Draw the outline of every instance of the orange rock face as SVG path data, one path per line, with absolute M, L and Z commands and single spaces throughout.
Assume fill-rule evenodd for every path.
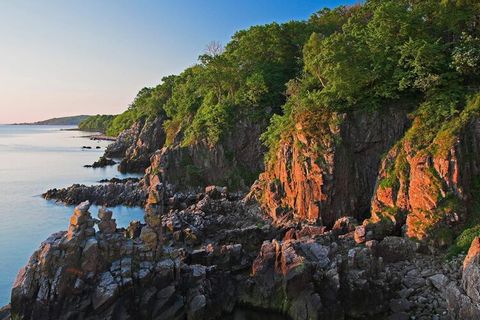
M 467 255 L 464 260 L 463 266 L 464 270 L 472 263 L 472 260 L 478 256 L 479 256 L 480 252 L 480 237 L 476 237 L 472 242 Z
M 470 192 L 474 177 L 480 173 L 480 161 L 477 155 L 480 148 L 480 120 L 476 119 L 471 121 L 458 133 L 458 137 L 451 148 L 443 152 L 435 152 L 435 141 L 428 149 L 413 151 L 407 141 L 403 141 L 392 148 L 382 163 L 372 203 L 372 217 L 363 224 L 370 225 L 388 221 L 399 233 L 401 227 L 406 223 L 406 235 L 420 240 L 429 239 L 433 240 L 434 244 L 447 245 L 451 237 L 451 231 L 467 218 L 466 208 L 472 196 Z
M 355 112 L 347 114 L 332 114 L 328 116 L 322 115 L 322 118 L 306 115 L 300 120 L 291 136 L 282 142 L 276 154 L 275 160 L 271 161 L 266 170 L 260 177 L 260 201 L 267 212 L 279 223 L 292 217 L 297 220 L 331 227 L 340 216 L 352 216 L 362 221 L 368 214 L 381 157 L 404 133 L 408 125 L 406 114 L 400 107 L 381 114 L 373 112 Z

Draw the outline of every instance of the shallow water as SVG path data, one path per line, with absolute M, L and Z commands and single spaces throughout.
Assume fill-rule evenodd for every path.
M 74 183 L 95 184 L 101 179 L 116 177 L 120 178 L 128 176 L 119 173 L 114 166 L 95 169 L 82 167 L 92 163 L 100 157 L 109 142 L 101 141 L 91 141 L 84 136 L 89 133 L 77 131 L 61 131 L 66 126 L 20 126 L 0 125 L 0 307 L 10 301 L 10 290 L 18 270 L 26 263 L 33 252 L 51 233 L 61 230 L 66 230 L 73 207 L 67 206 L 44 200 L 40 195 L 48 189 L 55 187 L 66 187 Z M 143 218 L 143 210 L 139 208 L 116 207 L 112 209 L 118 226 L 126 226 L 130 220 Z M 92 150 L 81 150 L 83 145 L 92 146 Z M 96 216 L 96 208 L 92 207 L 90 211 Z M 98 145 L 102 149 L 94 149 Z

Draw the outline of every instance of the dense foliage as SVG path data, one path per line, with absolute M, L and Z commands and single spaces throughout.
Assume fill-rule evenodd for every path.
M 299 117 L 305 118 L 304 113 L 342 112 L 358 109 L 378 109 L 397 101 L 411 100 L 419 106 L 415 112 L 417 133 L 413 129 L 409 137 L 420 147 L 433 137 L 440 123 L 461 111 L 469 94 L 478 90 L 480 65 L 480 4 L 473 0 L 370 0 L 361 5 L 320 10 L 306 21 L 256 26 L 237 32 L 225 47 L 211 46 L 199 59 L 199 63 L 183 71 L 180 75 L 166 77 L 158 87 L 142 89 L 127 110 L 105 125 L 108 134 L 116 135 L 140 119 L 148 120 L 160 115 L 166 117 L 167 144 L 173 144 L 175 136 L 182 145 L 189 145 L 201 140 L 215 145 L 238 121 L 251 121 L 261 123 L 270 120 L 270 125 L 261 138 L 272 154 L 281 139 L 289 135 Z
M 272 114 L 282 113 L 282 106 L 285 102 L 286 85 L 289 80 L 300 76 L 303 71 L 303 46 L 313 32 L 322 33 L 327 35 L 339 30 L 339 26 L 346 21 L 351 14 L 344 6 L 334 10 L 323 10 L 312 16 L 310 20 L 299 22 L 294 21 L 283 24 L 274 23 L 261 26 L 256 26 L 237 32 L 224 48 L 208 48 L 206 52 L 199 57 L 199 63 L 185 70 L 180 75 L 163 78 L 161 84 L 154 88 L 145 88 L 140 91 L 134 101 L 125 112 L 115 117 L 107 126 L 107 134 L 116 135 L 140 119 L 148 120 L 163 113 L 168 119 L 165 123 L 167 135 L 167 143 L 172 143 L 174 138 L 179 132 L 183 132 L 181 142 L 185 146 L 200 140 L 213 144 L 218 143 L 236 121 L 248 120 L 262 122 L 268 121 Z
M 345 111 L 363 108 L 379 109 L 397 100 L 411 99 L 424 102 L 418 112 L 417 127 L 430 128 L 433 123 L 437 126 L 454 114 L 458 113 L 465 103 L 467 94 L 478 90 L 480 59 L 480 20 L 480 5 L 477 1 L 397 0 L 370 0 L 363 5 L 317 15 L 317 19 L 331 21 L 336 14 L 338 25 L 330 35 L 320 32 L 313 32 L 304 48 L 304 71 L 300 80 L 292 80 L 289 84 L 289 98 L 284 107 L 283 115 L 274 116 L 266 133 L 262 137 L 267 146 L 274 152 L 280 139 L 291 131 L 297 118 L 305 112 L 322 112 Z M 419 130 L 418 138 L 426 140 L 423 131 Z
M 94 131 L 99 132 L 106 133 L 107 129 L 110 125 L 115 116 L 111 115 L 94 115 L 96 116 L 91 116 L 87 118 L 78 124 L 79 129 L 85 131 Z

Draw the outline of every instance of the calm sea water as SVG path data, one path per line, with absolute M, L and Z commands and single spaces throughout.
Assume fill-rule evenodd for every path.
M 0 307 L 8 303 L 10 299 L 10 290 L 18 270 L 26 263 L 33 252 L 51 233 L 61 230 L 66 230 L 74 206 L 67 206 L 44 200 L 40 195 L 48 189 L 55 187 L 66 187 L 74 183 L 95 184 L 102 178 L 127 177 L 118 172 L 114 166 L 100 169 L 83 168 L 83 165 L 92 163 L 101 156 L 108 142 L 91 141 L 85 137 L 88 133 L 77 131 L 68 131 L 60 130 L 73 127 L 46 126 L 20 126 L 0 125 Z M 116 207 L 112 210 L 119 226 L 127 226 L 130 220 L 143 218 L 143 210 L 139 208 Z M 94 147 L 90 150 L 81 150 L 84 145 Z M 96 216 L 97 208 L 92 207 L 90 211 Z M 98 145 L 102 149 L 94 149 Z

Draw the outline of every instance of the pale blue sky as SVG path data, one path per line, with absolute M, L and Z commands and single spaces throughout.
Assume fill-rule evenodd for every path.
M 161 0 L 154 1 L 108 0 L 98 1 L 94 0 L 17 0 L 13 1 L 0 1 L 0 123 L 31 121 L 60 116 L 104 113 L 111 114 L 123 112 L 141 87 L 157 85 L 163 76 L 178 72 L 193 64 L 209 42 L 215 40 L 225 44 L 235 31 L 252 25 L 308 18 L 312 13 L 322 8 L 359 2 L 350 0 L 317 1 L 311 0 Z

